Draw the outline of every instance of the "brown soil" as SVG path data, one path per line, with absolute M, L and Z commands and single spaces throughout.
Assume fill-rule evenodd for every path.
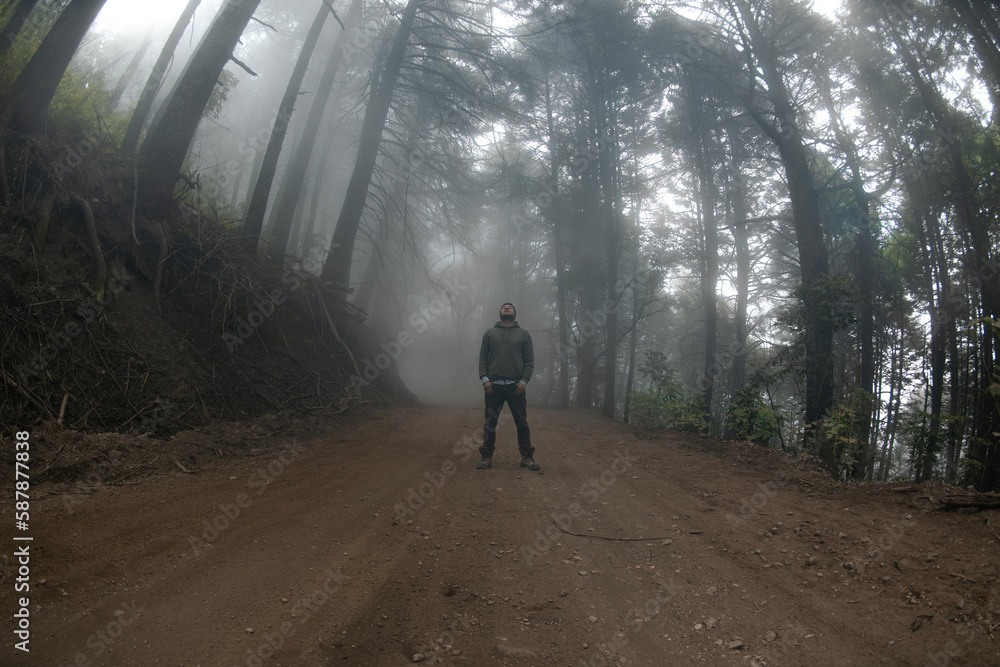
M 31 653 L 19 665 L 404 665 L 419 662 L 476 665 L 997 665 L 1000 612 L 1000 519 L 995 512 L 942 512 L 936 498 L 944 486 L 843 485 L 826 479 L 813 463 L 756 447 L 678 435 L 645 433 L 589 414 L 530 410 L 540 474 L 519 469 L 510 416 L 502 416 L 493 470 L 475 471 L 480 408 L 420 408 L 378 412 L 319 437 L 300 424 L 269 437 L 219 429 L 138 450 L 115 442 L 98 451 L 119 456 L 93 484 L 71 479 L 68 470 L 32 490 Z M 32 442 L 36 456 L 80 456 L 73 435 L 40 431 Z M 13 560 L 6 555 L 3 585 L 10 603 Z M 8 502 L 3 521 L 14 522 Z M 136 468 L 143 455 L 151 468 Z

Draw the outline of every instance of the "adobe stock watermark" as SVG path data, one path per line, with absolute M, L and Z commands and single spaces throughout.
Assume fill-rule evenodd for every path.
M 951 664 L 953 660 L 961 658 L 968 646 L 976 640 L 993 639 L 992 634 L 1000 625 L 997 620 L 1000 616 L 1000 588 L 994 587 L 990 592 L 990 596 L 985 605 L 985 609 L 981 611 L 975 621 L 970 623 L 958 622 L 955 629 L 958 640 L 948 640 L 940 650 L 929 654 L 923 664 L 927 667 L 946 667 Z M 967 660 L 961 664 L 969 664 Z
M 738 343 L 725 346 L 721 351 L 717 351 L 707 369 L 701 369 L 695 382 L 696 390 L 705 391 L 717 378 L 725 373 L 727 369 L 733 368 L 738 357 L 746 357 L 749 351 L 749 346 L 745 340 Z
M 168 423 L 178 406 L 171 402 L 157 399 L 155 407 L 152 412 L 145 415 L 139 424 L 133 425 L 129 432 L 132 435 L 138 435 L 155 432 L 159 428 L 165 424 Z
M 123 455 L 102 461 L 96 465 L 95 469 L 78 478 L 73 482 L 72 489 L 69 493 L 63 494 L 64 507 L 68 514 L 72 514 L 76 506 L 83 503 L 90 494 L 100 488 L 117 474 L 124 465 L 125 461 Z M 169 420 L 177 408 L 176 404 L 157 400 L 155 409 L 144 417 L 141 423 L 132 427 L 128 434 L 136 436 L 154 431 Z M 135 444 L 130 442 L 122 448 L 122 454 L 131 453 L 138 448 Z
M 237 147 L 234 155 L 218 168 L 207 169 L 201 173 L 206 177 L 202 180 L 199 173 L 198 184 L 199 196 L 203 195 L 209 199 L 224 197 L 228 189 L 232 188 L 234 182 L 247 163 L 255 160 L 259 154 L 266 150 L 272 135 L 276 132 L 286 132 L 292 120 L 293 112 L 282 112 L 281 107 L 273 109 L 265 122 L 254 133 L 246 135 Z M 195 224 L 200 217 L 200 210 L 183 202 L 179 207 L 183 221 L 187 224 Z
M 578 336 L 571 330 L 574 335 L 572 342 L 565 344 L 556 342 L 556 353 L 565 358 L 571 353 L 575 353 L 584 345 L 585 341 L 597 335 L 602 330 L 607 321 L 608 316 L 616 312 L 620 299 L 619 295 L 623 294 L 626 289 L 634 284 L 644 286 L 649 281 L 653 274 L 652 270 L 644 268 L 637 272 L 635 276 L 619 278 L 615 286 L 615 294 L 617 298 L 606 298 L 597 309 L 589 311 L 577 322 Z
M 246 656 L 242 664 L 248 667 L 261 667 L 267 659 L 275 655 L 288 639 L 294 635 L 297 628 L 306 624 L 338 593 L 350 577 L 341 573 L 341 568 L 338 564 L 335 571 L 329 567 L 325 572 L 328 578 L 310 594 L 296 601 L 290 610 L 291 620 L 285 620 L 273 631 L 262 635 L 264 641 L 246 650 Z
M 453 649 L 461 635 L 473 626 L 478 624 L 478 618 L 453 611 L 453 619 L 449 622 L 446 630 L 434 639 L 429 639 L 417 648 L 412 658 L 413 662 L 420 662 L 443 652 L 447 652 Z
M 595 137 L 577 148 L 571 157 L 568 166 L 572 178 L 578 178 L 587 171 L 592 163 L 600 159 L 615 139 L 609 135 L 605 137 Z M 540 211 L 548 209 L 555 200 L 557 181 L 548 176 L 543 179 L 541 191 L 534 200 L 535 207 Z M 537 225 L 538 221 L 525 215 L 518 211 L 513 211 L 509 217 L 510 221 L 514 226 L 517 233 L 521 233 L 527 227 Z
M 24 28 L 29 24 L 30 15 L 22 17 L 16 26 L 11 26 L 10 28 L 4 35 L 0 36 L 0 39 L 7 41 L 8 48 L 14 44 L 19 34 L 23 34 L 27 32 Z M 13 9 L 13 4 L 9 4 L 7 9 L 9 11 Z M 37 31 L 33 31 L 31 37 L 37 37 Z
M 875 543 L 874 547 L 868 554 L 868 558 L 872 560 L 877 560 L 883 557 L 885 553 L 893 549 L 903 537 L 908 529 L 912 529 L 914 525 L 911 514 L 905 514 L 896 521 L 885 527 Z
M 444 461 L 438 469 L 432 471 L 428 471 L 423 474 L 424 479 L 415 486 L 410 486 L 407 490 L 407 497 L 393 507 L 394 517 L 394 524 L 402 523 L 406 519 L 413 516 L 444 486 L 448 479 L 456 473 L 457 467 L 453 459 L 449 458 Z M 468 462 L 475 454 L 479 453 L 479 446 L 476 442 L 475 437 L 478 433 L 481 443 L 481 429 L 470 435 L 466 435 L 456 441 L 452 448 L 452 455 L 462 457 L 464 462 Z
M 65 176 L 80 168 L 86 158 L 93 154 L 94 150 L 104 143 L 104 136 L 99 133 L 92 133 L 90 136 L 74 144 L 68 144 L 61 158 L 51 163 L 50 168 L 57 181 L 62 183 Z
M 276 287 L 269 290 L 266 297 L 258 300 L 251 309 L 245 318 L 241 316 L 237 317 L 233 330 L 223 333 L 222 338 L 229 353 L 234 353 L 240 345 L 248 340 L 258 328 L 264 324 L 275 312 L 277 307 L 285 303 L 291 294 L 299 290 L 308 278 L 321 268 L 321 264 L 316 257 L 311 256 L 302 261 L 296 261 L 285 269 L 281 279 L 283 288 Z
M 222 503 L 218 506 L 218 512 L 210 519 L 204 519 L 201 535 L 190 534 L 188 542 L 191 548 L 192 556 L 196 558 L 209 549 L 225 530 L 237 521 L 253 503 L 255 499 L 263 495 L 273 482 L 285 472 L 287 466 L 296 461 L 303 451 L 303 446 L 293 440 L 291 444 L 286 444 L 279 454 L 265 467 L 260 467 L 249 477 L 247 484 L 253 493 L 239 492 L 230 504 Z
M 34 354 L 28 363 L 17 365 L 15 369 L 22 384 L 26 384 L 32 376 L 40 377 L 49 363 L 58 357 L 61 352 L 69 348 L 73 340 L 83 332 L 83 328 L 75 320 L 69 320 L 60 332 L 48 334 L 48 343 L 42 345 L 40 351 Z M 104 292 L 99 296 L 92 296 L 78 305 L 76 311 L 88 324 L 93 322 L 135 278 L 127 271 L 112 267 Z
M 684 43 L 677 49 L 668 54 L 668 57 L 674 57 L 675 64 L 686 65 L 690 65 L 702 59 L 707 51 L 711 49 L 713 45 L 713 39 L 707 34 L 703 33 L 693 36 L 686 32 L 684 39 Z
M 640 604 L 633 605 L 624 618 L 624 624 L 634 636 L 648 626 L 650 622 L 662 613 L 664 605 L 672 599 L 683 587 L 675 583 L 672 577 L 665 585 L 662 581 L 662 575 L 658 572 L 653 575 L 658 585 L 656 593 Z M 624 630 L 619 630 L 612 636 L 610 640 L 597 645 L 598 654 L 585 659 L 579 663 L 580 667 L 606 667 L 617 663 L 616 658 L 629 642 L 629 635 Z
M 146 608 L 140 607 L 133 601 L 121 604 L 119 608 L 114 611 L 114 618 L 88 637 L 85 644 L 88 651 L 82 651 L 74 656 L 72 663 L 65 667 L 88 667 L 106 664 L 104 660 L 98 660 L 137 618 Z
M 393 340 L 379 344 L 382 351 L 373 357 L 363 360 L 363 371 L 360 366 L 361 375 L 353 374 L 350 378 L 349 394 L 358 396 L 364 387 L 374 382 L 396 361 L 402 356 L 404 350 L 414 343 L 415 335 L 421 334 L 429 328 L 430 324 L 449 311 L 450 305 L 470 286 L 463 286 L 448 278 L 442 278 L 443 290 L 425 307 L 409 316 L 408 321 L 411 328 L 401 330 Z
M 745 497 L 740 499 L 739 515 L 731 512 L 726 515 L 725 519 L 730 528 L 737 528 L 746 524 L 767 506 L 769 502 L 778 492 L 778 486 L 776 482 L 781 480 L 776 476 L 771 481 L 758 483 L 757 490 L 750 497 Z
M 531 566 L 533 559 L 549 552 L 553 546 L 563 538 L 563 531 L 569 531 L 574 521 L 586 517 L 586 509 L 580 501 L 572 501 L 563 513 L 554 513 L 550 515 L 551 522 L 545 527 L 544 533 L 540 530 L 535 531 L 536 540 L 530 545 L 526 544 L 521 546 L 520 551 L 526 563 Z M 587 480 L 581 485 L 577 493 L 588 503 L 596 502 L 638 459 L 631 456 L 626 448 L 624 452 L 616 450 L 616 456 L 609 467 L 597 476 Z
M 788 656 L 792 649 L 796 646 L 800 645 L 800 640 L 804 639 L 812 635 L 809 629 L 800 624 L 787 624 L 779 636 L 776 632 L 771 642 L 767 642 L 765 637 L 766 646 L 760 655 L 768 664 L 775 663 L 779 660 Z

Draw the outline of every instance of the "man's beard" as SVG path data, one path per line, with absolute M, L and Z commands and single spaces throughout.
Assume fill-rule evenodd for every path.
M 515 316 L 511 314 L 502 314 L 500 317 L 501 321 L 505 322 L 509 322 L 515 320 Z

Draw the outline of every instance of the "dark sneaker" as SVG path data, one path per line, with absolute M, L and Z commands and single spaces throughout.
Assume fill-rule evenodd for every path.
M 520 463 L 520 468 L 527 468 L 532 471 L 536 471 L 540 470 L 540 467 L 531 457 L 523 456 Z
M 476 464 L 476 469 L 482 470 L 486 469 L 490 469 L 492 466 L 492 459 L 493 458 L 489 457 L 481 459 L 483 460 Z

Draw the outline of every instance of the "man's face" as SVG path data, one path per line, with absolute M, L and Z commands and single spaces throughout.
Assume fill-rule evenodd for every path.
M 514 320 L 515 316 L 515 311 L 512 305 L 506 304 L 501 307 L 500 314 L 500 319 L 503 321 L 509 321 Z

